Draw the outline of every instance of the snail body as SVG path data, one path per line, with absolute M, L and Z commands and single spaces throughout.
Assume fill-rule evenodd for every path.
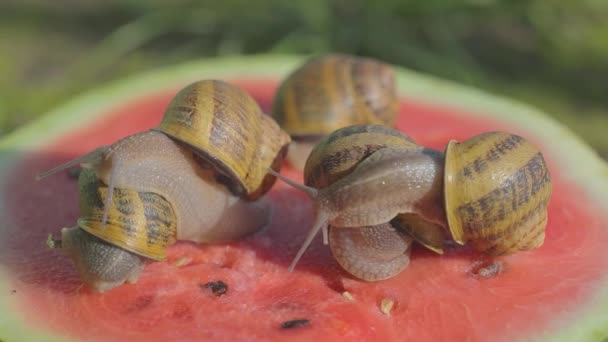
M 293 139 L 287 159 L 295 168 L 302 169 L 309 153 L 322 137 L 338 129 L 352 125 L 373 124 L 393 126 L 396 120 L 399 105 L 396 92 L 394 70 L 389 65 L 373 59 L 340 54 L 331 54 L 311 58 L 293 72 L 281 83 L 274 100 L 272 114 L 280 126 L 291 135 Z
M 166 258 L 166 246 L 176 240 L 187 240 L 202 243 L 227 241 L 247 236 L 268 224 L 270 209 L 267 201 L 262 195 L 269 190 L 275 178 L 266 174 L 266 169 L 279 168 L 290 138 L 271 119 L 264 115 L 246 94 L 238 88 L 219 81 L 201 81 L 183 89 L 170 104 L 162 124 L 157 128 L 123 138 L 111 145 L 101 147 L 83 156 L 42 174 L 39 179 L 77 163 L 91 171 L 98 183 L 95 188 L 88 172 L 80 183 L 81 211 L 83 215 L 77 226 L 91 235 L 77 233 L 78 238 L 92 236 L 146 258 L 160 260 Z M 133 238 L 133 230 L 145 232 L 150 229 L 149 219 L 128 206 L 140 202 L 143 195 L 162 198 L 156 202 L 171 206 L 171 215 L 163 219 L 162 234 L 158 231 L 152 236 L 172 236 L 165 239 Z M 66 248 L 77 265 L 95 258 L 85 254 L 102 248 Z M 97 246 L 100 244 L 67 238 L 80 246 Z M 103 192 L 103 204 L 89 200 L 95 194 Z M 97 253 L 100 259 L 109 260 L 106 247 L 101 254 Z M 118 211 L 126 216 L 121 220 L 111 221 Z M 90 278 L 103 283 L 105 279 L 84 275 L 83 280 Z M 53 243 L 65 249 L 66 243 L 57 241 Z M 256 134 L 245 133 L 249 126 Z M 222 150 L 218 147 L 222 144 L 231 145 Z M 88 262 L 95 270 L 102 267 Z M 82 266 L 80 274 L 89 274 Z M 86 218 L 92 211 L 96 213 L 93 217 Z M 240 168 L 232 167 L 240 161 Z
M 491 132 L 474 137 L 460 144 L 454 141 L 449 143 L 445 154 L 418 146 L 383 146 L 355 165 L 353 171 L 340 176 L 330 185 L 317 189 L 281 178 L 292 185 L 308 193 L 314 202 L 314 223 L 304 243 L 290 266 L 292 270 L 316 233 L 329 225 L 343 235 L 350 230 L 390 223 L 391 227 L 419 239 L 427 234 L 432 242 L 443 235 L 444 227 L 458 244 L 469 244 L 478 251 L 492 255 L 505 255 L 542 246 L 546 224 L 546 212 L 551 190 L 549 173 L 541 153 L 522 137 L 504 132 Z M 366 267 L 359 250 L 352 253 L 346 251 L 344 236 L 332 247 L 332 252 L 342 266 L 354 275 L 365 280 L 376 280 L 374 273 Z M 377 248 L 377 242 L 363 237 L 347 242 L 354 246 L 352 241 L 360 241 L 357 249 L 366 253 Z M 305 174 L 305 180 L 324 185 L 323 177 L 315 176 L 313 170 Z M 391 271 L 381 270 L 380 274 L 393 275 L 400 270 L 396 267 Z M 313 152 L 308 160 L 313 164 L 322 165 L 314 161 L 320 157 Z M 348 258 L 356 260 L 357 265 L 351 271 Z M 328 170 L 341 168 L 328 162 L 325 166 Z M 326 140 L 337 139 L 344 131 L 329 136 Z M 354 151 L 360 151 L 360 146 L 352 146 Z M 306 170 L 316 169 L 307 164 Z M 352 167 L 346 160 L 346 168 Z M 433 250 L 433 244 L 427 246 Z

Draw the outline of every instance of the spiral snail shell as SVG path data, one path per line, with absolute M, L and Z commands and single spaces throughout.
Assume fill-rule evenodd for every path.
M 278 170 L 287 152 L 287 147 L 291 139 L 270 116 L 264 114 L 255 100 L 243 90 L 225 82 L 219 81 L 202 81 L 194 83 L 180 91 L 170 103 L 160 124 L 157 129 L 171 137 L 192 147 L 194 151 L 210 162 L 221 172 L 225 173 L 230 180 L 232 191 L 249 199 L 257 199 L 267 192 L 274 184 L 275 178 L 266 172 L 268 167 Z
M 145 264 L 145 259 L 158 260 L 166 260 L 166 247 L 176 241 L 177 231 L 176 218 L 171 205 L 161 196 L 153 193 L 114 188 L 113 205 L 108 214 L 107 224 L 102 228 L 102 218 L 104 214 L 104 204 L 108 189 L 104 184 L 97 179 L 93 170 L 83 169 L 79 177 L 80 204 L 81 216 L 75 227 L 62 229 L 60 241 L 49 236 L 49 247 L 59 248 L 73 260 L 83 282 L 89 285 L 99 292 L 108 290 L 125 282 L 136 282 Z
M 97 237 L 146 258 L 157 260 L 164 258 L 167 243 L 162 239 L 132 238 L 133 230 L 151 233 L 148 221 L 127 205 L 134 204 L 126 198 L 139 198 L 144 194 L 158 196 L 172 207 L 173 216 L 167 216 L 162 230 L 175 226 L 174 239 L 206 243 L 237 239 L 258 230 L 267 224 L 270 210 L 267 200 L 262 196 L 276 179 L 265 174 L 267 169 L 279 168 L 290 138 L 270 118 L 261 113 L 254 101 L 240 89 L 221 81 L 203 81 L 192 84 L 181 91 L 171 103 L 159 128 L 128 136 L 109 146 L 103 146 L 83 156 L 40 175 L 41 178 L 78 163 L 91 170 L 98 181 L 106 186 L 104 202 L 101 216 L 87 217 L 92 212 L 99 213 L 97 202 L 89 200 L 95 191 L 90 183 L 81 183 L 81 210 L 84 215 L 77 227 Z M 69 253 L 77 265 L 83 264 L 79 259 L 89 260 L 93 256 Z M 126 215 L 118 223 L 112 220 L 118 210 Z M 63 241 L 54 243 L 65 249 L 64 240 L 75 241 L 63 234 Z M 94 288 L 108 289 L 105 285 L 92 284 Z M 94 279 L 102 284 L 107 280 L 98 277 Z M 230 145 L 223 150 L 219 148 L 220 143 Z M 183 142 L 173 137 L 183 135 Z M 87 252 L 83 249 L 66 249 Z M 241 168 L 232 167 L 236 162 Z M 254 133 L 248 132 L 247 124 Z M 89 236 L 77 232 L 78 236 Z M 87 244 L 79 240 L 76 244 Z M 200 136 L 194 135 L 198 129 Z M 86 172 L 83 177 L 91 177 Z M 89 272 L 81 269 L 81 274 Z M 126 247 L 124 241 L 130 241 Z
M 393 126 L 396 120 L 399 105 L 396 92 L 394 69 L 389 65 L 373 59 L 342 54 L 329 54 L 311 58 L 285 78 L 279 87 L 274 100 L 272 115 L 280 126 L 292 136 L 293 140 L 289 150 L 288 161 L 298 169 L 303 169 L 306 158 L 316 143 L 324 136 L 340 128 L 353 125 L 370 124 Z
M 362 155 L 362 143 L 356 143 L 356 137 L 344 140 L 341 153 L 329 152 L 333 148 L 326 148 L 349 131 L 361 133 L 371 128 L 353 127 L 337 131 L 317 146 L 309 158 L 305 170 L 305 181 L 311 185 L 320 184 L 319 188 L 298 184 L 281 177 L 284 181 L 308 193 L 314 202 L 314 223 L 304 243 L 290 266 L 292 270 L 316 233 L 323 230 L 338 261 L 347 271 L 364 280 L 373 280 L 389 277 L 400 271 L 398 266 L 390 270 L 382 269 L 376 274 L 369 265 L 379 264 L 373 260 L 368 264 L 350 242 L 351 254 L 341 245 L 331 246 L 331 232 L 327 233 L 327 225 L 345 235 L 355 229 L 389 223 L 397 231 L 411 236 L 428 247 L 440 253 L 447 229 L 458 244 L 468 243 L 480 252 L 495 255 L 502 255 L 535 248 L 543 243 L 546 224 L 546 212 L 551 190 L 549 173 L 541 153 L 522 137 L 504 132 L 492 132 L 473 137 L 461 144 L 451 141 L 447 147 L 445 157 L 443 153 L 414 145 L 410 146 L 403 140 L 395 146 L 375 146 L 376 150 L 361 160 L 350 156 Z M 370 244 L 376 251 L 378 242 L 362 238 L 356 238 L 359 244 Z M 371 249 L 362 245 L 359 249 L 367 253 Z M 338 179 L 332 180 L 332 171 Z M 353 171 L 333 172 L 341 169 Z M 355 266 L 348 258 L 356 261 Z M 322 175 L 327 169 L 329 175 Z
M 445 204 L 449 229 L 454 240 L 462 245 L 469 241 L 479 251 L 492 255 L 503 255 L 539 247 L 544 241 L 547 218 L 547 208 L 551 193 L 551 177 L 541 152 L 532 144 L 520 136 L 502 132 L 489 132 L 471 138 L 461 143 L 450 141 L 446 149 L 445 192 Z

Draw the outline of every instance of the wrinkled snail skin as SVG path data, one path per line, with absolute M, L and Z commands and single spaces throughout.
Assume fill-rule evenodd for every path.
M 123 284 L 126 282 L 131 283 L 135 283 L 143 270 L 147 259 L 143 257 L 116 246 L 96 237 L 77 227 L 63 228 L 61 231 L 61 248 L 64 254 L 73 261 L 80 276 L 81 281 L 86 284 L 97 292 L 104 292 Z
M 326 135 L 338 129 L 352 125 L 373 124 L 393 126 L 396 120 L 399 107 L 395 83 L 395 74 L 392 66 L 374 59 L 340 54 L 330 54 L 311 58 L 290 74 L 281 84 L 274 99 L 272 115 L 280 126 L 291 135 L 293 140 L 286 159 L 294 167 L 301 171 L 312 148 Z
M 375 226 L 351 227 L 329 230 L 329 244 L 332 254 L 341 267 L 357 278 L 369 281 L 377 281 L 387 279 L 399 273 L 409 266 L 412 240 L 408 235 L 400 232 L 389 223 L 385 223 Z

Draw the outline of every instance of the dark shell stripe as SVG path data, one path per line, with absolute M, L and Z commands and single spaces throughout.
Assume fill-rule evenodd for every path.
M 506 135 L 497 140 L 492 144 L 487 143 L 490 139 L 495 140 L 494 136 L 489 136 L 485 139 L 480 139 L 474 144 L 463 149 L 462 153 L 473 154 L 478 155 L 475 159 L 466 165 L 462 167 L 462 175 L 468 178 L 473 178 L 488 171 L 488 168 L 493 167 L 494 163 L 498 162 L 505 157 L 509 157 L 512 151 L 519 148 L 526 141 L 522 138 L 515 135 Z M 483 150 L 473 152 L 473 149 L 481 149 Z
M 547 220 L 546 208 L 546 204 L 540 203 L 538 206 L 532 209 L 520 220 L 512 224 L 505 230 L 510 233 L 503 233 L 503 232 L 488 236 L 483 239 L 475 242 L 480 250 L 492 255 L 501 255 L 511 251 L 522 250 L 527 250 L 531 248 L 537 247 L 542 243 L 545 232 L 544 228 Z M 516 230 L 519 234 L 515 234 Z
M 354 124 L 383 124 L 392 125 L 397 115 L 398 103 L 391 66 L 370 59 L 336 54 L 332 54 L 311 59 L 287 77 L 280 86 L 273 103 L 273 114 L 280 126 L 295 136 L 328 134 L 339 128 Z
M 229 187 L 236 195 L 243 195 L 249 199 L 255 199 L 267 192 L 273 182 L 267 180 L 267 170 L 275 161 L 278 155 L 284 158 L 283 147 L 289 144 L 290 138 L 273 120 L 262 112 L 259 106 L 251 96 L 243 90 L 223 81 L 207 80 L 193 83 L 180 91 L 169 105 L 158 129 L 176 140 L 191 146 L 192 150 L 212 165 L 222 174 L 231 176 Z
M 127 216 L 135 214 L 136 210 L 135 204 L 133 203 L 132 199 L 124 195 L 127 194 L 123 192 L 122 189 L 115 189 L 114 194 L 118 202 L 116 208 L 122 215 Z
M 322 144 L 327 145 L 333 144 L 334 142 L 347 136 L 355 135 L 361 133 L 375 133 L 381 136 L 383 135 L 397 137 L 408 141 L 414 143 L 412 139 L 401 132 L 397 130 L 388 128 L 388 127 L 380 125 L 354 125 L 336 131 L 327 137 L 323 140 Z M 382 141 L 381 138 L 378 142 Z
M 242 160 L 245 163 L 244 168 L 249 169 L 254 157 L 246 154 L 249 152 L 245 146 L 254 142 L 255 137 L 248 131 L 250 130 L 254 132 L 259 130 L 255 122 L 248 118 L 248 108 L 242 105 L 247 103 L 245 99 L 229 91 L 224 85 L 215 87 L 213 99 L 213 107 L 211 132 L 209 136 L 210 142 L 217 149 L 225 149 L 230 145 L 230 152 L 234 158 Z
M 382 121 L 389 122 L 392 118 L 392 114 L 396 109 L 396 104 L 394 91 L 386 86 L 394 85 L 383 84 L 382 78 L 388 72 L 388 66 L 382 64 L 361 59 L 353 62 L 351 67 L 352 79 L 357 99 L 361 100 L 369 112 Z
M 129 189 L 114 188 L 113 205 L 108 212 L 108 218 L 106 226 L 102 228 L 103 207 L 107 189 L 104 185 L 93 178 L 85 176 L 87 184 L 83 184 L 82 192 L 94 191 L 93 194 L 86 194 L 83 198 L 87 199 L 86 211 L 83 211 L 83 217 L 78 220 L 79 227 L 105 241 L 129 251 L 151 259 L 160 260 L 166 258 L 166 247 L 176 241 L 177 222 L 172 207 L 162 196 L 152 193 L 139 193 Z
M 195 92 L 191 92 L 183 93 L 182 91 L 181 96 L 179 103 L 173 103 L 171 107 L 171 111 L 173 115 L 172 119 L 178 123 L 186 127 L 194 126 L 195 113 L 197 112 L 197 104 L 199 99 L 199 95 Z
M 145 192 L 140 192 L 138 195 L 143 205 L 144 215 L 146 219 L 146 231 L 148 244 L 160 243 L 164 245 L 168 245 L 176 241 L 176 230 L 174 227 L 172 235 L 172 229 L 168 229 L 166 227 L 177 226 L 176 218 L 169 202 L 157 194 Z
M 348 171 L 352 171 L 359 162 L 381 148 L 388 146 L 411 146 L 416 145 L 410 138 L 396 131 L 383 126 L 376 125 L 374 126 L 352 126 L 338 130 L 320 142 L 310 155 L 304 173 L 304 178 L 307 185 L 319 188 L 325 187 Z
M 527 225 L 535 215 L 541 214 L 546 217 L 546 210 L 547 200 L 540 200 L 533 206 L 528 206 L 526 210 L 522 210 L 519 217 L 509 222 L 505 226 L 498 230 L 494 230 L 491 232 L 487 232 L 483 234 L 471 234 L 470 236 L 489 241 L 496 241 L 517 235 L 515 232 L 519 230 L 524 231 Z M 547 195 L 550 189 L 547 185 L 543 191 L 543 195 Z
M 504 220 L 508 217 L 517 222 L 532 208 L 536 207 L 540 203 L 547 203 L 549 192 L 549 176 L 541 154 L 539 152 L 514 174 L 510 176 L 494 190 L 479 198 L 464 204 L 457 208 L 462 221 L 464 232 L 471 237 L 478 236 L 486 226 L 495 226 L 496 230 L 500 231 L 499 226 L 504 226 L 510 222 Z M 518 229 L 516 225 L 510 229 Z M 510 233 L 505 231 L 504 235 Z
M 290 113 L 295 117 L 303 124 L 310 124 L 321 125 L 321 123 L 332 124 L 340 123 L 340 121 L 350 121 L 354 118 L 353 114 L 357 111 L 349 110 L 350 106 L 344 104 L 353 103 L 352 92 L 347 85 L 352 81 L 349 78 L 348 71 L 336 61 L 320 66 L 312 65 L 298 74 L 302 77 L 295 77 L 287 91 L 293 96 L 295 105 L 291 108 L 286 108 L 283 110 L 294 110 L 298 113 Z M 344 101 L 340 101 L 336 99 L 344 99 Z
M 365 156 L 369 155 L 381 148 L 386 147 L 383 145 L 364 145 L 360 146 L 354 146 L 350 148 L 344 148 L 329 155 L 320 162 L 320 167 L 316 169 L 311 176 L 309 183 L 314 184 L 322 177 L 320 175 L 324 173 L 331 175 L 343 172 L 345 171 L 344 166 L 346 162 L 354 160 L 360 160 Z M 354 168 L 357 164 L 353 164 L 350 168 Z

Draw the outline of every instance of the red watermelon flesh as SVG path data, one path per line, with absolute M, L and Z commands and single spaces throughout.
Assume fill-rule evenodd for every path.
M 82 287 L 72 263 L 58 251 L 45 248 L 47 233 L 58 233 L 61 227 L 74 225 L 79 214 L 77 182 L 63 173 L 36 183 L 33 175 L 104 144 L 157 125 L 165 108 L 177 89 L 167 89 L 117 106 L 86 126 L 63 136 L 36 153 L 23 154 L 4 177 L 2 193 L 7 226 L 1 232 L 0 264 L 9 270 L 11 295 L 19 304 L 18 308 L 29 326 L 88 341 L 247 340 L 301 340 L 332 341 L 340 340 L 495 341 L 519 339 L 558 329 L 592 301 L 598 286 L 604 286 L 608 259 L 602 254 L 608 242 L 607 216 L 600 214 L 582 190 L 562 177 L 551 154 L 545 154 L 553 179 L 553 194 L 549 207 L 549 219 L 545 244 L 540 249 L 497 259 L 501 269 L 497 275 L 485 278 L 479 275 L 479 267 L 492 262 L 464 248 L 437 255 L 418 246 L 413 249 L 410 267 L 394 278 L 374 283 L 359 281 L 341 270 L 318 237 L 292 273 L 287 272 L 287 266 L 300 246 L 311 223 L 311 203 L 305 195 L 278 181 L 269 195 L 273 207 L 272 224 L 267 229 L 244 240 L 228 244 L 204 245 L 182 242 L 170 247 L 168 261 L 149 263 L 136 285 L 127 284 L 100 295 Z M 398 127 L 421 145 L 443 149 L 449 139 L 463 140 L 484 131 L 501 130 L 527 135 L 521 129 L 501 122 L 472 116 L 454 109 L 403 97 Z M 278 81 L 274 79 L 228 79 L 251 93 L 268 113 Z M 202 284 L 221 280 L 229 287 L 224 295 L 216 295 Z M 285 166 L 282 174 L 302 182 L 302 174 Z M 389 315 L 381 311 L 380 304 L 386 298 L 394 303 Z M 282 327 L 283 322 L 308 320 L 291 328 Z M 542 150 L 547 145 L 531 136 L 531 140 Z M 351 300 L 342 295 L 344 290 L 353 295 Z

